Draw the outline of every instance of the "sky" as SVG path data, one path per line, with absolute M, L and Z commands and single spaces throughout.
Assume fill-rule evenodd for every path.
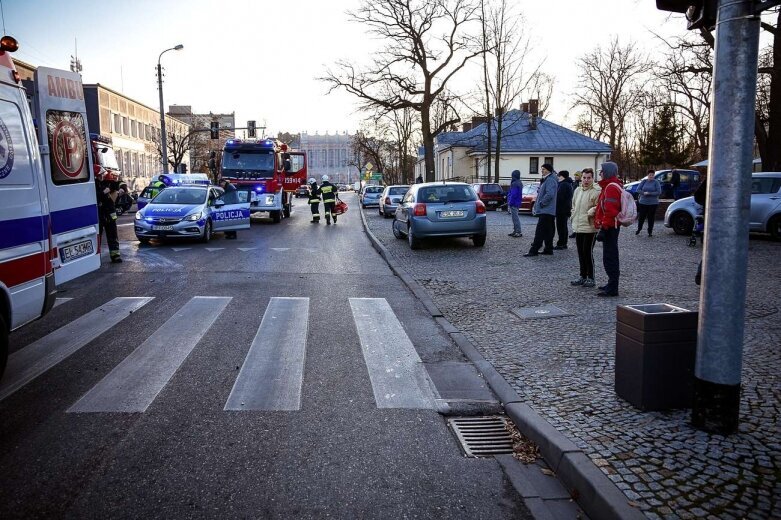
M 343 92 L 328 93 L 327 84 L 317 80 L 337 59 L 363 65 L 380 42 L 361 25 L 349 21 L 346 11 L 356 8 L 361 0 L 286 0 L 278 2 L 263 0 L 103 0 L 2 0 L 5 32 L 20 41 L 15 57 L 32 64 L 68 69 L 71 57 L 78 49 L 84 83 L 99 83 L 159 110 L 155 69 L 160 52 L 181 43 L 184 49 L 163 54 L 165 105 L 191 105 L 195 113 L 236 113 L 237 127 L 254 118 L 260 127 L 265 123 L 269 136 L 279 131 L 337 134 L 359 128 L 363 115 L 356 111 L 355 98 Z M 652 57 L 663 47 L 653 33 L 668 37 L 685 33 L 685 20 L 657 11 L 654 0 L 517 0 L 534 46 L 532 61 L 544 60 L 544 70 L 555 78 L 554 92 L 546 118 L 564 125 L 576 122 L 570 111 L 572 93 L 577 85 L 576 59 L 599 44 L 606 44 L 614 34 L 623 42 L 634 41 Z M 480 71 L 475 67 L 463 72 L 455 86 L 465 90 L 480 81 Z

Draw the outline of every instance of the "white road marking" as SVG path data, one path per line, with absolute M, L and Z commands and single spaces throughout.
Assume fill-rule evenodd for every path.
M 309 298 L 275 298 L 271 299 L 224 409 L 229 410 L 279 410 L 292 411 L 299 410 L 301 406 L 301 393 L 305 360 L 309 310 Z
M 55 308 L 72 300 L 74 298 L 64 297 L 57 297 L 54 304 L 53 308 Z
M 118 224 L 117 227 L 123 227 L 135 225 L 134 224 L 133 222 L 130 223 L 128 223 Z
M 153 299 L 152 297 L 120 297 L 112 300 L 51 333 L 9 356 L 6 372 L 0 385 L 0 401 L 65 359 Z
M 193 248 L 187 247 L 181 248 L 175 247 L 170 248 L 175 252 L 178 252 L 192 249 Z
M 435 407 L 435 399 L 427 373 L 413 345 L 389 304 L 382 298 L 350 298 L 349 300 L 373 390 L 377 408 L 419 408 L 430 409 Z
M 218 247 L 220 248 L 211 248 L 207 247 L 206 250 L 211 252 L 216 251 L 222 250 L 226 248 Z
M 247 248 L 239 247 L 237 249 L 243 252 L 247 252 L 248 251 L 257 249 L 257 247 L 251 247 Z
M 287 251 L 291 249 L 289 248 L 270 248 L 271 250 L 278 251 Z
M 135 350 L 69 409 L 69 413 L 92 412 L 144 412 L 175 373 L 193 349 L 231 300 L 231 297 L 209 297 L 195 296 L 150 336 Z

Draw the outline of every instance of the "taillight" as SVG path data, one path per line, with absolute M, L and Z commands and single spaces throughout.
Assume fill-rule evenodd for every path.
M 478 200 L 477 202 L 476 200 L 476 213 L 478 214 L 482 214 L 486 213 L 486 207 L 484 203 L 482 201 Z
M 391 203 L 390 199 L 391 198 L 387 197 L 385 199 L 385 204 L 390 205 Z
M 417 203 L 414 207 L 414 216 L 426 216 L 427 213 L 426 208 L 426 204 L 421 203 Z

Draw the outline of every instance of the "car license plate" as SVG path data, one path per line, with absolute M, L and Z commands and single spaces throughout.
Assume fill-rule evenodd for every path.
M 91 240 L 84 241 L 60 248 L 60 254 L 62 262 L 66 263 L 82 257 L 89 256 L 94 253 L 93 245 Z
M 456 217 L 463 217 L 464 215 L 464 211 L 444 211 L 440 213 L 442 217 L 446 218 L 451 217 L 449 218 Z
M 488 205 L 497 205 L 498 202 L 496 201 L 488 201 Z
M 152 228 L 155 231 L 172 231 L 175 227 L 171 225 L 153 225 Z

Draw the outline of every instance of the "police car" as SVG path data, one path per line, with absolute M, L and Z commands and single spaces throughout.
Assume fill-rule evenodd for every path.
M 167 187 L 162 191 L 135 215 L 134 228 L 137 239 L 142 243 L 147 243 L 153 238 L 196 238 L 205 243 L 209 242 L 215 232 L 219 232 L 246 229 L 250 228 L 250 202 L 247 192 L 233 191 L 224 192 L 221 188 L 202 183 L 197 183 L 196 174 L 168 174 L 166 183 Z

